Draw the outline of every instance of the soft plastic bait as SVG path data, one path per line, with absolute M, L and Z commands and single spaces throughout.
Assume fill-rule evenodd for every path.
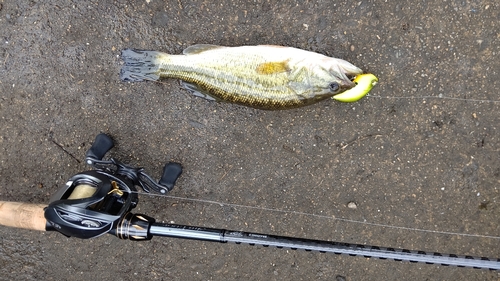
M 340 94 L 334 96 L 331 98 L 342 102 L 355 102 L 359 100 L 368 94 L 373 87 L 378 83 L 378 79 L 375 75 L 371 74 L 362 74 L 357 76 L 353 81 L 356 85 L 356 86 Z

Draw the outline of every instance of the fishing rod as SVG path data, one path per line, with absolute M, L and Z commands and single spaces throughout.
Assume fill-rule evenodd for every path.
M 164 167 L 161 179 L 157 183 L 141 168 L 136 168 L 125 164 L 115 159 L 103 160 L 104 155 L 114 146 L 113 140 L 106 134 L 99 134 L 86 154 L 86 163 L 96 169 L 76 174 L 70 178 L 64 186 L 52 196 L 48 205 L 10 202 L 0 201 L 0 225 L 43 231 L 58 231 L 66 236 L 86 239 L 108 234 L 114 235 L 121 239 L 127 239 L 136 241 L 149 240 L 156 236 L 216 242 L 254 245 L 338 254 L 421 263 L 495 270 L 500 270 L 500 259 L 449 254 L 356 244 L 263 234 L 230 230 L 155 222 L 154 218 L 141 214 L 133 214 L 129 212 L 138 205 L 137 185 L 148 193 L 152 191 L 163 194 L 172 190 L 177 179 L 182 174 L 182 166 L 175 162 L 168 162 Z

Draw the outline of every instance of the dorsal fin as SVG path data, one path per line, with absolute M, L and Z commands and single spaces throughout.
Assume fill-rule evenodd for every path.
M 226 48 L 223 46 L 214 45 L 208 44 L 198 44 L 190 46 L 183 50 L 183 54 L 186 55 L 198 54 L 201 53 L 205 51 L 221 48 Z

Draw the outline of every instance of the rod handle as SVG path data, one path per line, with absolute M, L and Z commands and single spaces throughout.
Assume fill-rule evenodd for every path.
M 46 231 L 46 220 L 44 216 L 44 209 L 48 205 L 40 204 L 33 204 L 16 202 L 12 202 L 0 201 L 0 225 L 11 227 L 42 231 Z

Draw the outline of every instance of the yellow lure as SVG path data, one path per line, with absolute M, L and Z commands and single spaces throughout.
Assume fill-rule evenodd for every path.
M 371 74 L 362 74 L 357 76 L 353 81 L 356 85 L 356 86 L 340 94 L 334 96 L 331 98 L 342 102 L 355 102 L 366 96 L 371 89 L 378 83 L 378 79 L 375 75 Z

